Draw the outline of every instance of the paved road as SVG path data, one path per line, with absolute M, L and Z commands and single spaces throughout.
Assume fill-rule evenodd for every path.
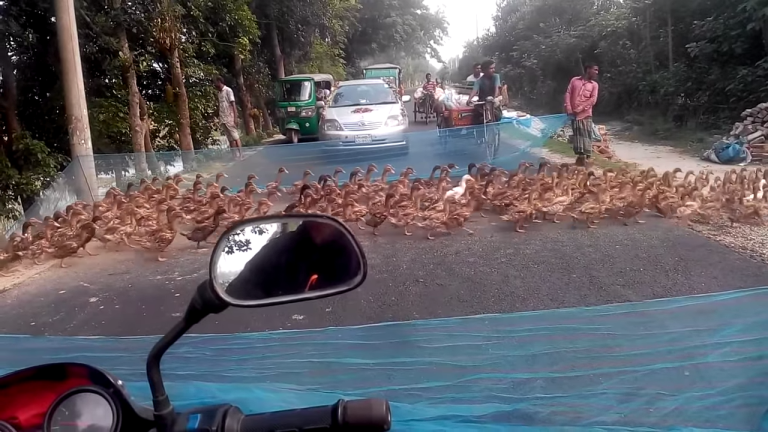
M 475 237 L 459 233 L 428 242 L 421 232 L 409 239 L 389 229 L 377 239 L 368 232 L 357 232 L 369 259 L 369 278 L 359 290 L 330 299 L 266 309 L 232 309 L 206 320 L 193 331 L 197 333 L 224 333 L 357 325 L 395 321 L 600 305 L 768 285 L 767 267 L 742 257 L 720 245 L 649 215 L 647 224 L 630 226 L 608 225 L 595 230 L 550 224 L 532 226 L 528 234 L 516 234 L 505 223 L 473 222 Z M 51 335 L 142 335 L 163 333 L 180 317 L 197 284 L 207 276 L 207 252 L 194 252 L 184 238 L 178 240 L 170 260 L 163 264 L 130 252 L 112 253 L 72 260 L 68 269 L 53 268 L 0 296 L 0 333 Z

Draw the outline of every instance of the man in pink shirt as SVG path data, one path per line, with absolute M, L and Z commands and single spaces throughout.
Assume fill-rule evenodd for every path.
M 577 156 L 576 166 L 585 166 L 592 154 L 592 108 L 596 104 L 598 96 L 598 85 L 596 81 L 599 74 L 598 65 L 588 64 L 584 68 L 584 76 L 574 77 L 570 82 L 565 97 L 565 111 L 570 116 L 573 134 L 571 138 L 572 149 Z

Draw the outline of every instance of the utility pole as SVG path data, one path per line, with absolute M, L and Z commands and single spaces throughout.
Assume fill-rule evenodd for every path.
M 72 163 L 76 163 L 80 168 L 74 168 L 78 199 L 90 202 L 96 199 L 98 190 L 86 100 L 81 62 L 74 2 L 70 0 L 54 0 L 61 69 Z

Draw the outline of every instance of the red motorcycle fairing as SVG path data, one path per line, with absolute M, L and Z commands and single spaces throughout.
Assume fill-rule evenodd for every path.
M 70 366 L 59 370 L 60 374 L 33 368 L 20 371 L 0 379 L 0 419 L 6 422 L 19 431 L 34 430 L 42 430 L 46 414 L 52 404 L 61 395 L 72 388 L 94 385 L 93 381 L 89 377 L 89 371 L 84 367 Z
M 66 392 L 74 388 L 89 386 L 100 387 L 115 397 L 119 410 L 130 416 L 147 417 L 137 412 L 139 407 L 134 407 L 124 389 L 111 377 L 103 371 L 88 365 L 76 363 L 56 363 L 36 366 L 11 373 L 0 377 L 0 421 L 5 421 L 20 432 L 42 431 L 46 414 L 56 399 Z

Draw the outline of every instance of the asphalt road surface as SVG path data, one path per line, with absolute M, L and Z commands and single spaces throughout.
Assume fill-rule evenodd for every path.
M 692 232 L 648 214 L 648 224 L 625 227 L 605 221 L 599 229 L 571 228 L 569 223 L 532 225 L 526 234 L 514 233 L 506 223 L 493 219 L 473 221 L 468 225 L 477 232 L 473 237 L 463 232 L 429 241 L 421 230 L 410 238 L 388 227 L 379 238 L 353 228 L 364 247 L 369 261 L 369 275 L 362 288 L 334 298 L 264 309 L 230 309 L 197 325 L 193 333 L 227 333 L 358 325 L 384 322 L 590 306 L 705 293 L 768 285 L 768 269 Z M 135 252 L 103 252 L 97 244 L 91 247 L 99 256 L 70 259 L 70 268 L 61 269 L 55 266 L 0 296 L 0 333 L 48 335 L 151 335 L 164 333 L 181 316 L 198 283 L 207 277 L 208 251 L 196 252 L 190 243 L 181 237 L 173 244 L 169 261 L 159 262 Z

